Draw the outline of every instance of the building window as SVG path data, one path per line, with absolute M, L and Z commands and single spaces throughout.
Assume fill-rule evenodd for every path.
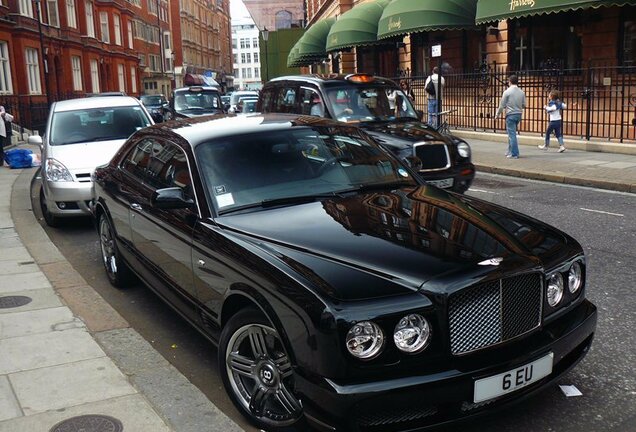
M 620 61 L 623 66 L 632 66 L 636 65 L 636 19 L 629 19 L 635 15 L 633 14 L 621 14 L 624 19 L 622 27 L 621 50 L 619 50 Z
M 66 0 L 66 7 L 68 26 L 72 28 L 77 28 L 77 20 L 76 13 L 75 0 Z
M 78 56 L 72 56 L 71 59 L 72 72 L 73 84 L 73 91 L 82 91 L 83 89 L 82 83 L 81 66 L 81 58 Z
M 137 85 L 136 68 L 135 66 L 131 66 L 130 68 L 131 84 L 131 89 L 132 93 L 137 93 Z
M 121 19 L 119 15 L 116 14 L 113 16 L 114 28 L 115 44 L 120 46 L 122 45 L 121 26 Z
M 233 54 L 233 61 L 234 63 L 238 63 L 238 54 L 234 53 L 236 54 Z
M 133 49 L 133 25 L 132 21 L 128 20 L 127 23 L 128 43 L 128 47 L 131 49 Z
M 259 67 L 255 67 L 254 70 L 254 77 L 256 78 L 260 78 L 260 69 Z
M 8 43 L 4 41 L 0 41 L 0 94 L 9 94 L 13 92 L 12 88 L 12 84 L 10 62 L 9 56 Z
M 249 43 L 249 39 L 241 38 L 240 41 L 240 48 L 243 49 L 247 48 L 247 44 Z
M 247 78 L 247 70 L 246 68 L 242 68 L 241 71 L 241 76 L 243 79 Z
M 246 53 L 241 53 L 241 62 L 242 64 L 246 63 Z
M 47 4 L 48 20 L 49 25 L 55 27 L 59 27 L 59 14 L 57 4 L 57 0 L 47 0 Z
M 87 28 L 86 32 L 89 37 L 95 38 L 95 33 L 94 12 L 93 3 L 89 1 L 85 2 L 86 14 L 86 28 Z
M 275 18 L 275 28 L 276 30 L 281 29 L 286 29 L 291 28 L 292 15 L 291 12 L 283 10 L 276 13 Z
M 250 53 L 246 53 L 246 61 L 247 63 L 251 63 L 251 55 Z
M 252 78 L 252 68 L 247 68 L 247 78 Z
M 105 43 L 110 43 L 109 24 L 108 16 L 108 12 L 103 11 L 101 12 L 100 13 L 100 22 L 101 40 Z
M 238 39 L 234 38 L 232 40 L 232 48 L 235 49 L 237 48 L 237 40 Z
M 91 78 L 92 92 L 95 93 L 99 93 L 100 91 L 99 75 L 98 62 L 96 59 L 92 59 L 91 61 L 90 59 L 90 68 Z
M 259 54 L 258 52 L 254 52 L 253 55 L 254 62 L 257 63 L 259 62 Z
M 119 91 L 124 92 L 125 92 L 125 77 L 124 66 L 123 64 L 119 64 L 117 65 L 118 75 Z
M 25 51 L 27 71 L 29 94 L 42 94 L 41 88 L 40 73 L 38 55 L 38 50 L 31 48 L 26 48 Z
M 252 47 L 254 48 L 258 48 L 258 38 L 253 38 L 252 41 Z
M 22 15 L 27 16 L 31 18 L 34 18 L 33 8 L 31 0 L 20 0 L 19 3 L 19 13 Z
M 160 70 L 161 61 L 159 55 L 149 54 L 148 56 L 149 62 L 149 66 L 150 70 L 155 72 Z
M 148 9 L 150 14 L 156 15 L 158 14 L 157 5 L 157 0 L 148 0 Z

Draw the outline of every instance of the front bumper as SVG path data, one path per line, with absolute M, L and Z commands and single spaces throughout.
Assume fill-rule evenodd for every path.
M 44 194 L 48 211 L 56 217 L 64 217 L 85 216 L 92 215 L 89 207 L 92 196 L 92 182 L 80 182 L 76 181 L 70 182 L 52 182 L 43 180 Z
M 304 378 L 300 373 L 296 376 L 297 390 L 303 401 L 307 418 L 318 430 L 355 432 L 360 431 L 413 431 L 452 422 L 465 420 L 492 412 L 519 401 L 547 387 L 579 362 L 589 350 L 596 326 L 597 316 L 596 307 L 585 299 L 581 304 L 560 318 L 527 337 L 503 347 L 488 349 L 460 359 L 449 359 L 446 367 L 440 366 L 440 370 L 435 373 L 388 380 L 358 383 L 339 383 L 323 378 L 312 380 Z M 544 356 L 551 351 L 554 355 L 553 372 L 539 381 L 506 395 L 479 403 L 473 403 L 474 384 L 475 380 L 499 374 L 524 365 Z
M 444 170 L 438 171 L 433 171 L 425 170 L 419 171 L 420 176 L 426 181 L 431 183 L 439 187 L 461 193 L 465 192 L 471 185 L 475 176 L 475 166 L 471 163 L 465 163 L 456 165 Z

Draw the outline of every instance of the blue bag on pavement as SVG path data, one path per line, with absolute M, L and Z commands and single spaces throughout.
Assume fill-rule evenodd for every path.
M 31 155 L 33 152 L 28 149 L 13 149 L 5 152 L 5 161 L 12 169 L 17 168 L 28 168 L 32 166 L 33 159 Z

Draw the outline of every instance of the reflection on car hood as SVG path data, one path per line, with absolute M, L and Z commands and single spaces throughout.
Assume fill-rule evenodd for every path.
M 414 142 L 429 141 L 447 141 L 447 139 L 433 129 L 421 122 L 417 121 L 409 121 L 405 122 L 378 122 L 360 123 L 365 131 L 381 144 L 387 144 L 400 149 L 410 147 Z
M 576 242 L 559 231 L 540 222 L 479 200 L 448 193 L 430 185 L 387 191 L 359 194 L 351 197 L 328 199 L 323 201 L 218 218 L 219 225 L 247 235 L 257 244 L 266 244 L 284 258 L 285 262 L 310 280 L 318 280 L 331 297 L 346 300 L 375 296 L 393 295 L 420 289 L 441 292 L 451 289 L 445 281 L 484 277 L 488 272 L 535 268 L 571 252 L 571 248 L 562 246 L 573 241 L 575 248 L 580 248 Z M 483 261 L 495 257 L 504 259 L 500 266 L 483 265 Z
M 50 146 L 48 148 L 48 157 L 58 160 L 72 172 L 81 171 L 91 172 L 97 166 L 108 163 L 126 140 L 120 139 L 115 140 L 73 144 Z

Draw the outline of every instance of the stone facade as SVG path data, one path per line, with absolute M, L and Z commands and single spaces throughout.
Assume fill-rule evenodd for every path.
M 304 0 L 244 0 L 244 3 L 259 29 L 277 30 L 281 28 L 302 27 L 305 21 Z M 286 25 L 287 21 L 289 26 Z

